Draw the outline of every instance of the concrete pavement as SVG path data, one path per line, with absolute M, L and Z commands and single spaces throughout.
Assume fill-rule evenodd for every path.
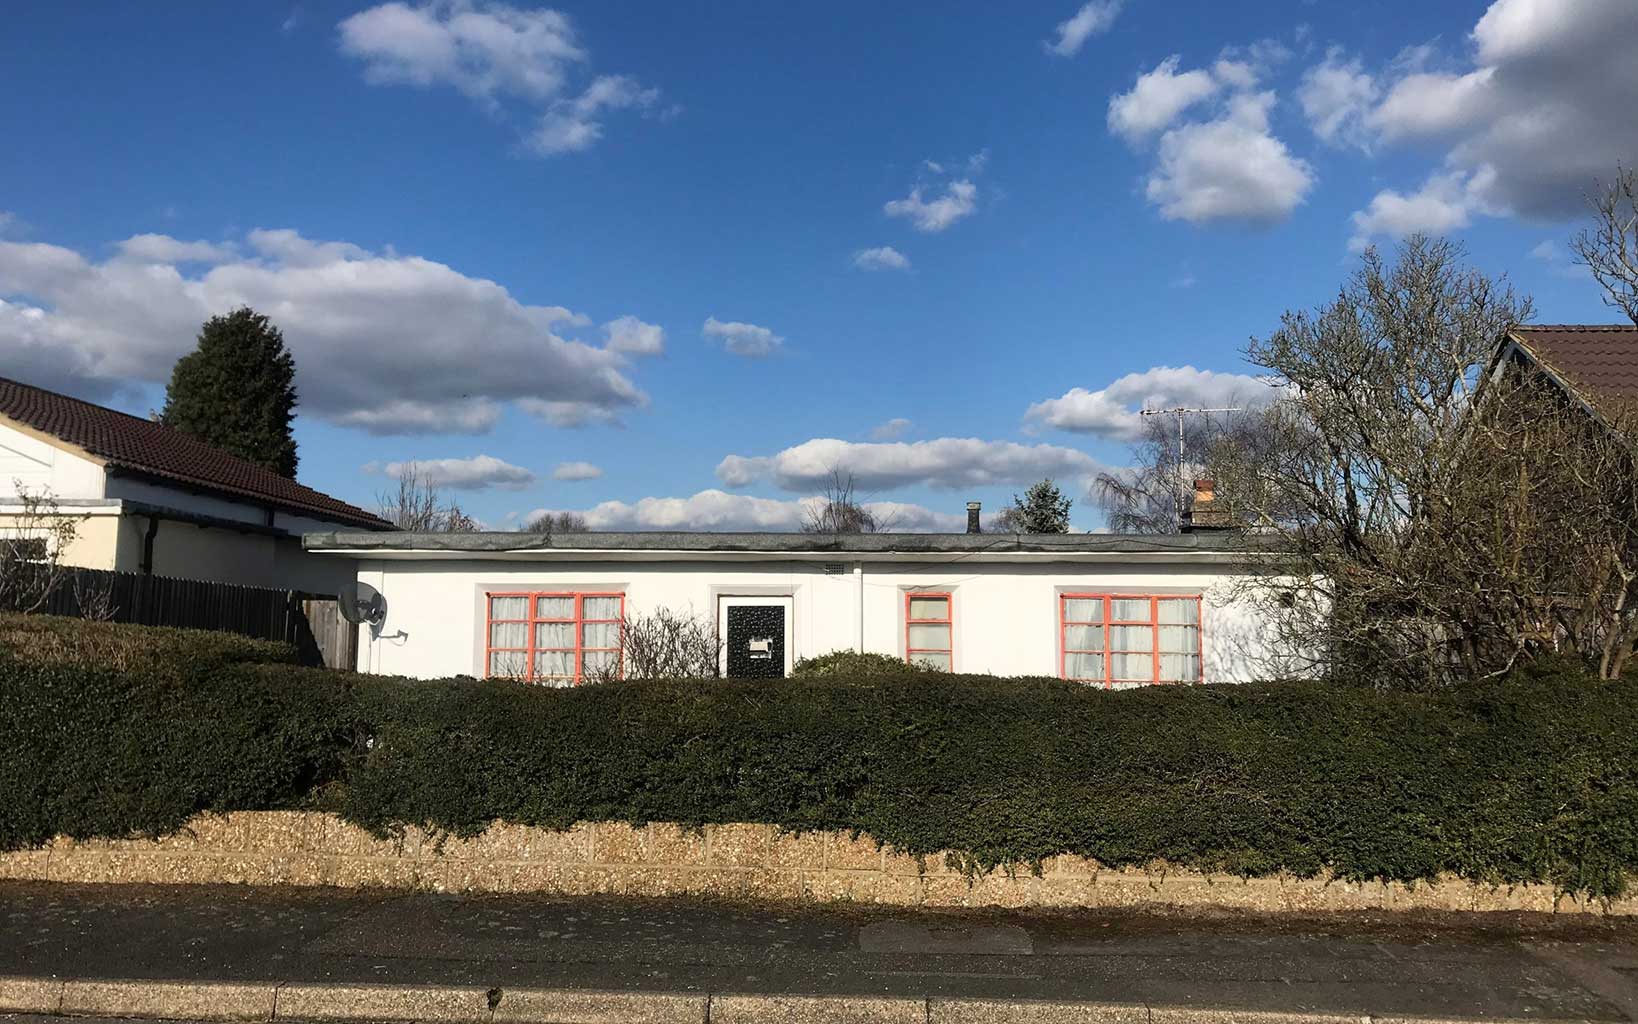
M 1584 917 L 1390 914 L 1263 918 L 1235 914 L 1191 918 L 1123 913 L 879 912 L 864 908 L 751 910 L 692 901 L 567 900 L 538 897 L 466 897 L 331 890 L 0 883 L 0 1012 L 210 1020 L 418 1020 L 477 1024 L 810 1021 L 1000 1024 L 1007 1021 L 1498 1020 L 1638 1020 L 1638 921 Z

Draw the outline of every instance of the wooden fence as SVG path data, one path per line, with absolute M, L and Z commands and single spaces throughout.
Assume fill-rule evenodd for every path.
M 335 596 L 102 570 L 76 568 L 65 570 L 65 578 L 39 611 L 43 613 L 147 625 L 217 630 L 294 644 L 304 664 L 352 670 L 356 665 L 357 629 L 341 618 Z

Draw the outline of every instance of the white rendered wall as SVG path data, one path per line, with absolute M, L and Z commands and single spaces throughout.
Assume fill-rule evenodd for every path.
M 6 425 L 0 424 L 0 500 L 17 496 L 20 486 L 25 494 L 38 495 L 45 491 L 56 499 L 91 500 L 104 498 L 105 477 L 101 466 Z
M 628 617 L 664 607 L 714 617 L 717 597 L 738 595 L 791 596 L 794 602 L 791 644 L 797 659 L 855 646 L 860 624 L 855 562 L 839 575 L 826 575 L 821 564 L 794 562 L 646 562 L 544 563 L 540 562 L 373 560 L 359 562 L 359 579 L 379 588 L 387 598 L 388 614 L 379 641 L 362 632 L 360 664 L 363 671 L 423 678 L 484 674 L 485 593 L 505 591 L 595 590 L 624 592 Z M 1245 681 L 1265 675 L 1266 651 L 1256 612 L 1230 594 L 1232 576 L 1202 565 L 998 564 L 865 564 L 863 632 L 866 651 L 903 656 L 905 593 L 914 588 L 953 594 L 954 670 L 1009 675 L 1057 675 L 1059 670 L 1058 596 L 1062 592 L 1201 595 L 1205 682 Z

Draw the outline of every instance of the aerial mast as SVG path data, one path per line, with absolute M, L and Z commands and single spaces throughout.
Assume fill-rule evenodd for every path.
M 1139 415 L 1146 416 L 1175 415 L 1177 427 L 1176 506 L 1180 522 L 1191 490 L 1185 474 L 1185 415 L 1205 415 L 1240 411 L 1240 407 L 1206 408 L 1180 407 L 1171 408 L 1141 409 Z

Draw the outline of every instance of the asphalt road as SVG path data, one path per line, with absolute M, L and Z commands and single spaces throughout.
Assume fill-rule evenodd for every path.
M 1309 919 L 1231 914 L 1205 918 L 1131 913 L 976 913 L 787 907 L 758 910 L 691 900 L 630 901 L 201 886 L 106 886 L 0 882 L 0 975 L 92 979 L 472 985 L 666 992 L 1084 1000 L 1176 1007 L 1417 1017 L 1638 1020 L 1638 922 L 1569 916 L 1333 914 Z

